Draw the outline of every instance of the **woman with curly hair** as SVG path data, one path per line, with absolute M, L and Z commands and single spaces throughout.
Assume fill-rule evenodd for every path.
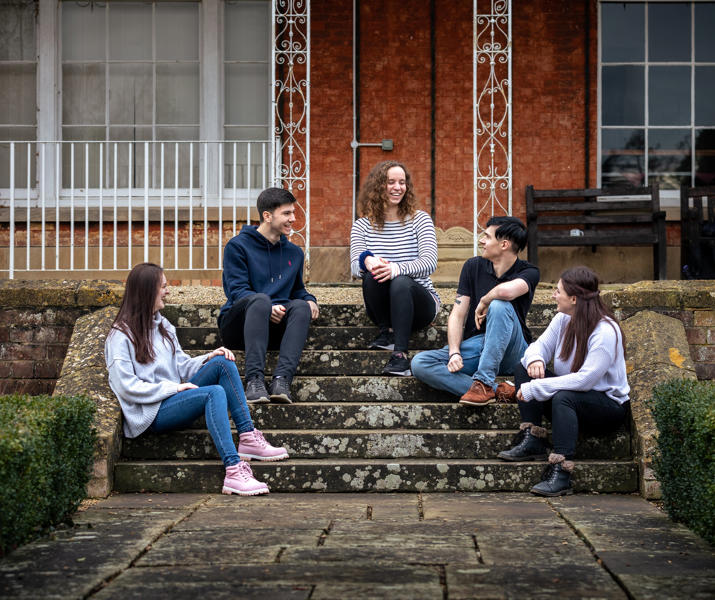
M 140 263 L 132 269 L 127 279 L 125 292 L 119 311 L 105 342 L 105 355 L 110 387 L 118 398 L 123 415 L 123 429 L 126 437 L 133 438 L 147 432 L 163 432 L 186 427 L 200 416 L 205 416 L 206 425 L 225 467 L 222 493 L 249 496 L 269 493 L 268 485 L 254 478 L 250 466 L 240 459 L 270 461 L 288 458 L 287 451 L 281 447 L 273 447 L 253 425 L 233 353 L 229 349 L 222 347 L 191 359 L 180 347 L 174 327 L 159 311 L 163 309 L 169 292 L 166 278 L 161 267 L 151 263 Z M 239 440 L 238 450 L 234 442 L 228 417 L 229 412 L 237 429 Z
M 440 307 L 440 299 L 429 276 L 437 267 L 437 246 L 434 225 L 428 213 L 416 209 L 416 199 L 410 174 L 404 165 L 395 161 L 385 161 L 376 165 L 369 174 L 359 195 L 362 216 L 353 225 L 351 233 L 351 268 L 353 276 L 362 278 L 363 295 L 368 316 L 379 327 L 379 334 L 368 348 L 391 350 L 392 354 L 383 372 L 390 375 L 411 376 L 408 354 L 408 343 L 411 332 L 426 327 L 435 319 Z
M 587 267 L 573 267 L 562 274 L 553 296 L 556 303 L 557 313 L 543 334 L 526 349 L 524 356 L 514 371 L 521 421 L 520 432 L 513 448 L 498 454 L 499 459 L 510 461 L 522 461 L 548 458 L 549 464 L 540 482 L 530 490 L 537 495 L 552 496 L 572 494 L 571 474 L 579 429 L 598 435 L 612 431 L 621 426 L 629 412 L 629 388 L 626 373 L 624 337 L 619 325 L 600 297 L 598 275 Z M 552 426 L 553 451 L 549 454 L 545 443 L 546 431 L 542 426 L 542 416 L 550 418 Z M 553 373 L 544 367 L 553 360 Z

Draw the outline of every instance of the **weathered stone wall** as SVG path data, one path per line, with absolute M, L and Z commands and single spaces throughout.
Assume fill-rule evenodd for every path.
M 118 283 L 91 281 L 6 281 L 0 282 L 0 394 L 23 393 L 35 395 L 52 393 L 61 370 L 76 319 L 105 305 L 119 305 L 124 287 Z
M 104 306 L 119 305 L 124 287 L 118 282 L 94 281 L 5 281 L 0 281 L 0 393 L 26 393 L 31 394 L 52 393 L 64 359 L 75 322 L 81 316 Z M 648 309 L 680 320 L 685 326 L 690 352 L 699 379 L 715 379 L 715 281 L 675 281 L 653 282 L 647 281 L 604 292 L 604 300 L 614 308 L 618 317 L 623 320 L 642 310 Z

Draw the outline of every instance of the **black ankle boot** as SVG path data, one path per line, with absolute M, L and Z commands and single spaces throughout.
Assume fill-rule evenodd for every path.
M 550 497 L 573 494 L 573 490 L 571 484 L 571 472 L 566 470 L 561 462 L 554 464 L 549 464 L 542 477 L 542 481 L 530 490 L 533 494 Z
M 543 438 L 534 436 L 531 431 L 531 427 L 526 427 L 517 434 L 513 441 L 514 446 L 510 449 L 499 453 L 498 458 L 508 461 L 520 461 L 543 460 L 547 458 L 548 451 Z

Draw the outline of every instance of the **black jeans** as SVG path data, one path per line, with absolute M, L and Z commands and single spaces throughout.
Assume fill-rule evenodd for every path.
M 295 374 L 307 336 L 311 318 L 311 312 L 308 303 L 303 300 L 294 300 L 283 304 L 287 311 L 279 324 L 270 323 L 272 301 L 267 294 L 254 294 L 243 298 L 233 305 L 223 317 L 219 319 L 219 327 L 223 343 L 232 349 L 245 349 L 246 358 L 245 371 L 246 380 L 264 377 L 266 354 L 268 348 L 280 347 L 279 360 L 272 375 L 284 377 L 290 381 Z
M 376 281 L 370 273 L 366 273 L 363 279 L 362 286 L 367 315 L 381 330 L 393 328 L 395 339 L 394 352 L 406 352 L 408 348 L 409 338 L 411 332 L 425 327 L 433 321 L 436 315 L 436 306 L 434 297 L 421 285 L 411 277 L 402 275 L 390 280 L 381 283 Z
M 601 435 L 618 429 L 629 413 L 629 401 L 622 405 L 610 398 L 605 393 L 592 390 L 585 392 L 562 390 L 546 401 L 518 402 L 522 422 L 528 422 L 541 427 L 542 417 L 546 416 L 552 424 L 553 453 L 562 454 L 568 459 L 573 459 L 580 429 L 592 434 Z M 531 380 L 525 368 L 519 362 L 513 371 L 517 391 L 522 384 Z M 546 377 L 554 377 L 552 371 L 546 371 Z

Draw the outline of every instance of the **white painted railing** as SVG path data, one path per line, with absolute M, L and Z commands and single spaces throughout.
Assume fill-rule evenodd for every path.
M 151 260 L 171 269 L 185 270 L 220 269 L 224 243 L 251 219 L 251 209 L 260 190 L 274 183 L 274 174 L 280 172 L 280 164 L 272 164 L 270 141 L 241 141 L 207 142 L 169 141 L 86 142 L 82 141 L 40 142 L 0 142 L 0 227 L 7 223 L 7 235 L 0 243 L 0 272 L 13 279 L 20 271 L 114 271 L 127 269 L 137 262 Z

